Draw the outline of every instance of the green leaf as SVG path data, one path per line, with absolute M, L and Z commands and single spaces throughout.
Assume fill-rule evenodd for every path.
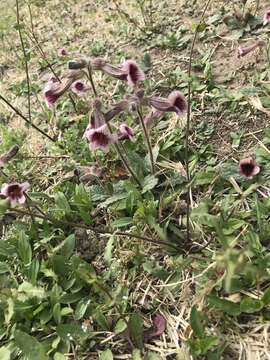
M 53 308 L 53 317 L 56 323 L 59 324 L 61 323 L 61 305 L 58 303 L 56 303 Z
M 204 328 L 202 322 L 202 317 L 200 313 L 194 305 L 191 310 L 190 319 L 190 324 L 195 335 L 196 336 L 200 338 L 204 337 L 205 335 Z
M 19 330 L 15 330 L 14 333 L 14 339 L 16 344 L 23 354 L 27 359 L 28 360 L 47 360 L 48 358 L 42 345 L 37 339 L 24 332 Z
M 118 334 L 122 333 L 125 329 L 126 331 L 127 326 L 126 322 L 122 319 L 119 319 L 116 324 L 114 330 L 115 333 Z
M 100 309 L 96 309 L 94 316 L 95 321 L 98 323 L 102 330 L 106 330 L 108 331 L 110 330 L 110 326 L 107 320 L 107 319 L 103 313 Z
M 31 263 L 32 255 L 32 250 L 30 245 L 29 240 L 25 233 L 22 230 L 19 234 L 18 243 L 18 253 L 24 265 L 28 265 Z
M 108 349 L 104 351 L 100 354 L 99 360 L 113 360 L 113 355 L 110 349 Z
M 236 303 L 230 301 L 225 299 L 221 299 L 213 295 L 209 295 L 207 298 L 210 305 L 231 315 L 236 316 L 237 316 L 241 314 L 240 304 Z
M 88 298 L 84 298 L 79 301 L 76 306 L 74 317 L 75 320 L 80 320 L 84 315 L 90 303 L 90 299 Z
M 69 259 L 72 254 L 75 247 L 75 235 L 73 234 L 71 234 L 64 240 L 63 245 L 61 250 L 61 254 L 67 259 Z
M 158 183 L 158 178 L 157 178 L 153 175 L 148 175 L 144 180 L 142 186 L 143 186 L 142 193 L 143 194 L 147 192 L 148 191 L 152 190 Z
M 19 285 L 18 290 L 18 292 L 23 294 L 24 295 L 26 299 L 37 298 L 41 299 L 45 297 L 46 295 L 44 288 L 35 286 L 28 282 L 24 281 L 23 283 Z
M 58 352 L 54 354 L 54 360 L 66 360 L 66 357 L 62 354 Z
M 10 270 L 9 266 L 4 262 L 0 262 L 0 274 L 3 274 L 9 272 Z
M 250 298 L 252 297 L 246 297 L 241 301 L 240 306 L 241 311 L 247 313 L 253 313 L 259 311 L 263 308 L 264 304 L 261 300 Z
M 114 221 L 113 221 L 112 225 L 117 228 L 120 228 L 125 227 L 132 224 L 133 222 L 133 218 L 131 217 L 122 217 L 124 218 L 120 218 Z
M 81 326 L 77 324 L 61 324 L 56 327 L 56 332 L 59 337 L 64 341 L 73 341 L 71 340 L 80 341 L 86 339 L 88 335 L 86 332 L 84 332 Z
M 62 215 L 67 215 L 71 213 L 71 209 L 68 201 L 65 195 L 61 192 L 57 192 L 55 195 L 55 202 L 56 206 L 55 210 L 58 212 L 60 217 L 64 216 Z
M 129 331 L 131 338 L 134 343 L 134 345 L 140 349 L 144 348 L 143 347 L 143 321 L 141 317 L 137 314 L 135 313 L 130 316 L 129 323 L 128 322 Z
M 132 353 L 132 360 L 143 360 L 141 356 L 141 351 L 138 349 L 134 349 Z
M 109 240 L 106 245 L 104 253 L 104 260 L 107 265 L 109 265 L 111 264 L 113 248 L 115 239 L 114 235 L 113 237 L 112 235 L 109 239 Z
M 265 291 L 263 296 L 262 299 L 261 299 L 264 304 L 265 305 L 269 305 L 270 303 L 270 286 L 267 290 L 266 288 L 266 291 Z
M 116 194 L 106 199 L 107 200 L 103 202 L 98 205 L 102 208 L 105 208 L 112 204 L 124 199 L 126 199 L 128 195 L 128 193 L 119 193 L 121 194 Z
M 0 347 L 0 359 L 3 360 L 10 360 L 10 357 L 11 353 L 9 349 L 7 347 L 3 346 L 4 347 Z
M 151 352 L 147 352 L 147 353 L 144 358 L 144 360 L 162 360 L 162 359 L 157 353 Z

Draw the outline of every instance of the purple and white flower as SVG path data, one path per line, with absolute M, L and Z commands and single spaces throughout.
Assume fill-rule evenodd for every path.
M 240 174 L 247 178 L 252 178 L 260 172 L 260 168 L 259 166 L 254 159 L 250 158 L 244 158 L 246 159 L 242 159 L 239 163 L 239 170 Z
M 129 140 L 134 141 L 134 132 L 132 128 L 125 124 L 121 124 L 119 128 L 119 132 L 118 139 L 121 140 Z
M 8 200 L 9 200 L 12 205 L 25 203 L 26 199 L 25 192 L 30 188 L 30 184 L 27 182 L 25 182 L 21 184 L 17 183 L 6 184 L 2 186 L 0 195 Z
M 103 125 L 97 128 L 93 128 L 89 125 L 84 134 L 84 137 L 88 140 L 89 144 L 89 148 L 93 151 L 99 149 L 106 153 L 109 151 L 109 146 L 117 141 L 117 137 L 115 134 L 111 134 L 106 124 Z

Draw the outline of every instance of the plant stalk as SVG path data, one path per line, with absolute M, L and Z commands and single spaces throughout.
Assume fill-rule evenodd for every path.
M 138 114 L 140 122 L 145 138 L 149 154 L 151 167 L 151 171 L 154 176 L 155 173 L 155 167 L 153 153 L 151 144 L 148 132 L 144 122 L 142 114 L 140 110 L 141 109 L 137 109 Z

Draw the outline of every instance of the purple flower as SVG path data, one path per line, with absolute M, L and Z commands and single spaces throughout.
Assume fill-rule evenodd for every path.
M 270 10 L 267 10 L 265 14 L 264 15 L 263 21 L 263 25 L 267 25 L 270 21 Z
M 58 50 L 58 55 L 61 56 L 66 56 L 67 54 L 66 50 L 63 48 L 62 48 Z
M 123 80 L 127 80 L 129 85 L 132 86 L 137 86 L 138 82 L 146 80 L 145 79 L 145 75 L 136 62 L 132 60 L 126 60 L 122 65 L 121 67 L 124 72 L 126 73 L 126 78 Z
M 239 173 L 247 178 L 252 178 L 260 172 L 260 168 L 257 164 L 256 161 L 251 158 L 244 158 L 246 159 L 242 159 L 239 163 Z
M 180 116 L 185 114 L 187 110 L 187 102 L 185 96 L 179 91 L 174 91 L 169 94 L 168 99 L 159 97 L 153 97 L 149 99 L 150 105 L 151 105 L 157 110 L 161 112 L 175 112 L 176 114 Z
M 129 140 L 134 141 L 133 136 L 134 138 L 134 132 L 132 128 L 125 124 L 121 124 L 119 128 L 119 132 L 118 139 L 121 140 Z
M 4 197 L 9 200 L 12 205 L 17 203 L 22 204 L 26 201 L 25 193 L 29 188 L 30 186 L 31 185 L 27 182 L 21 184 L 17 183 L 6 184 L 2 186 L 0 194 Z
M 158 316 L 157 314 L 153 320 L 153 321 L 152 325 L 148 330 L 144 331 L 144 336 L 146 340 L 148 340 L 156 336 L 159 336 L 163 334 L 166 328 L 166 320 L 163 316 L 158 314 Z
M 53 107 L 58 98 L 66 92 L 74 82 L 82 77 L 83 73 L 82 71 L 78 70 L 68 70 L 65 74 L 61 79 L 61 82 L 59 81 L 54 77 L 51 78 L 47 83 L 43 91 L 44 96 L 47 103 L 50 108 Z
M 82 81 L 78 80 L 79 81 L 74 82 L 71 87 L 72 91 L 78 95 L 79 96 L 84 96 L 85 94 L 89 89 Z
M 265 45 L 264 41 L 260 40 L 255 43 L 247 47 L 243 47 L 239 46 L 238 49 L 238 58 L 244 57 L 245 56 L 251 52 L 253 52 L 256 48 L 260 47 L 260 48 L 264 46 Z
M 91 128 L 89 125 L 84 134 L 84 137 L 88 140 L 89 144 L 89 148 L 92 150 L 100 149 L 106 153 L 109 151 L 109 146 L 114 143 L 117 139 L 117 137 L 113 134 L 111 134 L 106 124 L 103 125 L 97 128 Z
M 144 72 L 140 69 L 139 65 L 133 60 L 127 60 L 122 64 L 118 66 L 113 65 L 108 63 L 103 59 L 98 58 L 93 60 L 92 61 L 91 63 L 94 70 L 101 70 L 111 76 L 116 78 L 120 80 L 127 81 L 130 86 L 137 86 L 138 82 L 145 80 L 145 76 Z

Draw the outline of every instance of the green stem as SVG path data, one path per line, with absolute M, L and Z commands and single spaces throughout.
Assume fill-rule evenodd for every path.
M 152 148 L 149 136 L 147 129 L 145 125 L 141 111 L 138 108 L 137 110 L 140 122 L 145 138 L 149 154 L 151 167 L 151 171 L 154 176 L 155 172 L 155 168 L 154 159 L 153 155 Z

